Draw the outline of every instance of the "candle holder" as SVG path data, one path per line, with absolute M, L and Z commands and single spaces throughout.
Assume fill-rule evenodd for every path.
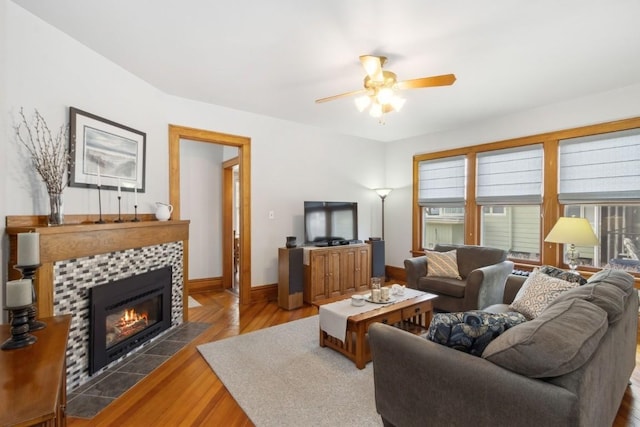
M 37 296 L 35 292 L 34 283 L 34 278 L 36 270 L 42 265 L 40 264 L 26 266 L 16 265 L 13 267 L 18 270 L 22 273 L 22 278 L 25 279 L 31 280 L 32 288 L 32 304 L 27 306 L 29 331 L 33 331 L 43 329 L 46 327 L 46 323 L 36 320 L 37 314 Z
M 134 206 L 134 219 L 132 219 L 132 222 L 139 222 L 140 220 L 141 219 L 137 218 L 137 209 L 138 205 L 136 203 Z
M 98 224 L 104 224 L 105 222 L 102 218 L 101 198 L 101 186 L 99 185 L 96 187 L 98 188 L 99 204 L 99 220 L 94 223 Z
M 30 332 L 28 317 L 28 313 L 30 305 L 14 307 L 3 307 L 10 312 L 10 329 L 11 337 L 4 342 L 0 348 L 3 350 L 8 350 L 22 348 L 37 342 L 37 338 L 29 333 Z
M 124 222 L 121 217 L 121 195 L 117 196 L 118 202 L 118 219 L 113 222 L 117 223 L 121 223 Z

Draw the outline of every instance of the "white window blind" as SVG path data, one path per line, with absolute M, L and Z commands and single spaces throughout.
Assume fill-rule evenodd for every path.
M 541 144 L 529 146 L 485 152 L 477 154 L 477 167 L 476 200 L 479 205 L 492 205 L 540 204 L 542 200 L 542 168 L 543 148 Z
M 559 176 L 559 202 L 565 204 L 603 202 L 640 201 L 640 129 L 629 130 L 569 139 L 560 141 Z
M 447 158 L 423 161 L 419 163 L 419 191 L 419 206 L 448 207 L 464 206 L 465 200 L 466 166 L 466 160 L 464 156 L 456 156 Z

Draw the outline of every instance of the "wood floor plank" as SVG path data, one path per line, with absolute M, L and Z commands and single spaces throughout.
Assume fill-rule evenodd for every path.
M 227 291 L 198 293 L 194 296 L 203 306 L 189 309 L 189 319 L 193 322 L 202 322 L 212 324 L 203 333 L 91 420 L 70 417 L 67 423 L 69 427 L 136 426 L 205 426 L 220 425 L 236 427 L 249 427 L 253 424 L 197 351 L 198 345 L 307 317 L 317 314 L 317 308 L 306 305 L 299 309 L 287 311 L 278 307 L 276 302 L 262 302 L 240 307 L 237 296 Z M 613 427 L 640 426 L 640 363 L 633 374 Z

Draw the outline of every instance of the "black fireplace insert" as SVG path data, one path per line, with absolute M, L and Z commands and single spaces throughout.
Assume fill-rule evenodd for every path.
M 105 366 L 143 344 L 171 326 L 171 303 L 172 269 L 168 266 L 120 280 L 89 288 L 90 319 L 89 373 L 93 374 Z

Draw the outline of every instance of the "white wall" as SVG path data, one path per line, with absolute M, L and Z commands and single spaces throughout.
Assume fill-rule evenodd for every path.
M 388 186 L 395 189 L 387 198 L 385 203 L 386 264 L 402 267 L 404 259 L 410 256 L 412 229 L 412 163 L 414 155 L 532 135 L 559 130 L 640 116 L 640 84 L 617 90 L 596 94 L 571 101 L 519 113 L 445 132 L 418 137 L 391 143 L 386 146 L 385 164 Z
M 223 146 L 186 140 L 180 140 L 180 202 L 181 216 L 190 220 L 189 258 L 189 280 L 222 277 L 222 174 Z
M 373 235 L 380 235 L 381 224 L 380 211 L 380 198 L 370 189 L 384 186 L 383 159 L 384 144 L 367 140 L 337 135 L 315 128 L 252 114 L 239 112 L 199 102 L 172 97 L 168 103 L 169 123 L 251 137 L 251 168 L 252 284 L 277 283 L 277 248 L 285 245 L 285 236 L 296 235 L 299 242 L 304 239 L 303 210 L 303 200 L 358 201 L 359 217 L 359 238 L 363 240 Z M 268 219 L 268 211 L 274 211 L 274 219 Z
M 10 123 L 0 124 L 4 138 L 0 138 L 4 168 L 0 168 L 0 210 L 3 225 L 5 215 L 43 215 L 48 213 L 46 191 L 35 171 L 31 169 L 13 135 L 11 124 L 22 105 L 29 116 L 37 107 L 52 128 L 68 121 L 68 107 L 72 106 L 147 133 L 146 193 L 138 195 L 140 213 L 155 213 L 155 201 L 168 201 L 168 123 L 251 137 L 252 233 L 252 286 L 277 283 L 277 248 L 284 245 L 287 234 L 303 237 L 302 211 L 304 199 L 354 201 L 359 203 L 359 233 L 361 239 L 380 234 L 379 198 L 369 189 L 385 185 L 383 174 L 383 143 L 332 134 L 320 129 L 169 96 L 102 57 L 8 0 L 0 0 L 0 11 L 6 11 L 0 32 L 1 53 L 5 60 L 1 83 L 5 96 L 1 97 L 2 114 Z M 98 213 L 98 204 L 96 190 L 68 187 L 64 192 L 65 214 Z M 103 191 L 103 212 L 117 213 L 116 191 Z M 4 232 L 0 256 L 6 263 L 8 244 Z M 123 212 L 133 212 L 133 201 L 123 196 Z M 275 211 L 275 219 L 269 220 L 266 213 Z
M 6 94 L 8 85 L 6 74 L 6 39 L 7 32 L 5 30 L 8 24 L 7 19 L 7 5 L 5 1 L 0 1 L 0 153 L 6 153 L 9 139 L 9 129 L 7 121 L 7 103 Z M 8 244 L 8 238 L 5 233 L 5 223 L 4 219 L 7 213 L 7 187 L 2 176 L 2 171 L 6 171 L 8 167 L 7 156 L 3 154 L 0 157 L 0 257 L 0 307 L 4 305 L 4 284 L 7 274 L 5 267 L 8 263 L 8 253 L 4 249 Z M 6 313 L 3 309 L 3 313 L 0 316 L 0 324 L 7 320 Z

